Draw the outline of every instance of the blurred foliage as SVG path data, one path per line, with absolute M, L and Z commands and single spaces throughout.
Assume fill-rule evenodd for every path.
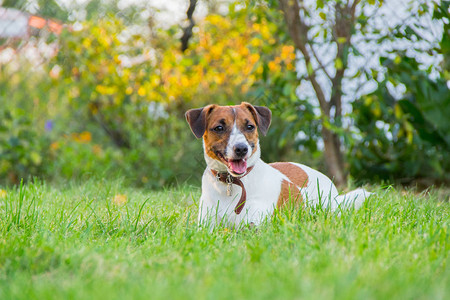
M 15 8 L 21 10 L 25 9 L 26 10 L 34 10 L 39 7 L 39 15 L 42 17 L 56 19 L 62 21 L 67 21 L 69 14 L 69 12 L 60 6 L 59 1 L 51 0 L 38 0 L 31 2 L 27 0 L 3 0 L 1 5 L 4 7 Z
M 255 99 L 256 104 L 269 107 L 272 111 L 272 119 L 271 128 L 266 137 L 261 139 L 261 146 L 264 150 L 262 154 L 263 161 L 307 161 L 317 166 L 320 162 L 320 153 L 317 147 L 317 141 L 320 137 L 320 120 L 314 113 L 314 106 L 306 99 L 299 98 L 297 94 L 298 84 L 297 78 L 295 72 L 272 72 L 268 71 L 266 75 L 256 82 L 249 96 Z
M 317 144 L 320 139 L 320 119 L 314 111 L 317 107 L 299 94 L 298 75 L 295 69 L 296 52 L 287 34 L 280 11 L 262 1 L 249 1 L 247 5 L 232 3 L 226 16 L 212 14 L 198 22 L 188 50 L 183 54 L 179 49 L 180 26 L 159 29 L 141 21 L 137 27 L 130 19 L 137 11 L 129 9 L 118 14 L 108 14 L 105 7 L 83 23 L 80 30 L 64 31 L 62 35 L 50 41 L 58 47 L 57 55 L 39 65 L 21 54 L 14 60 L 0 65 L 0 181 L 16 183 L 23 177 L 40 176 L 56 180 L 91 177 L 126 177 L 130 183 L 154 188 L 186 181 L 199 182 L 204 165 L 202 145 L 191 133 L 184 119 L 184 111 L 212 103 L 233 104 L 245 101 L 270 107 L 273 113 L 273 121 L 267 137 L 261 139 L 263 158 L 268 161 L 302 161 L 315 167 L 322 166 L 323 156 Z M 382 60 L 386 77 L 379 81 L 377 90 L 354 103 L 354 124 L 359 138 L 344 133 L 352 176 L 364 180 L 393 180 L 399 178 L 404 182 L 429 177 L 433 182 L 448 180 L 449 169 L 448 152 L 449 139 L 448 104 L 448 68 L 442 67 L 441 79 L 430 79 L 428 70 L 423 70 L 415 60 L 400 53 L 396 59 Z M 388 84 L 404 85 L 407 91 L 402 99 L 396 100 L 389 92 Z M 444 34 L 440 47 L 448 64 L 448 36 Z M 435 12 L 435 18 L 445 18 L 449 9 Z M 87 5 L 95 7 L 100 1 L 92 1 Z
M 378 87 L 376 91 L 353 103 L 355 125 L 362 134 L 362 139 L 355 140 L 352 145 L 349 158 L 352 176 L 361 180 L 380 180 L 395 181 L 408 184 L 415 182 L 426 186 L 436 183 L 450 183 L 450 90 L 448 86 L 448 64 L 450 36 L 448 34 L 450 17 L 449 12 L 449 2 L 444 2 L 435 6 L 434 18 L 441 20 L 445 19 L 443 35 L 439 47 L 440 51 L 444 58 L 440 73 L 436 79 L 431 79 L 430 70 L 424 70 L 415 58 L 409 57 L 403 53 L 397 53 L 395 59 L 381 58 L 381 63 L 385 70 L 384 79 L 378 83 Z M 402 86 L 405 90 L 401 99 L 396 99 L 390 92 L 389 86 Z
M 349 159 L 353 176 L 359 179 L 398 181 L 405 183 L 410 183 L 415 180 L 424 180 L 429 184 L 435 182 L 444 182 L 450 180 L 450 141 L 448 132 L 450 109 L 450 92 L 445 81 L 441 80 L 432 81 L 425 72 L 418 69 L 418 64 L 414 59 L 407 57 L 399 57 L 397 62 L 386 59 L 382 64 L 388 68 L 387 79 L 379 83 L 378 90 L 353 103 L 355 124 L 363 135 L 362 139 L 354 142 Z M 389 79 L 397 84 L 403 84 L 408 87 L 403 99 L 397 100 L 391 95 L 386 85 Z
M 11 182 L 16 184 L 20 182 L 20 178 L 26 178 L 31 174 L 41 174 L 45 175 L 48 149 L 48 140 L 39 138 L 39 134 L 32 125 L 32 121 L 29 115 L 26 111 L 19 108 L 14 111 L 10 111 L 0 107 L 0 178 L 6 178 Z
M 443 33 L 438 49 L 439 53 L 443 55 L 443 60 L 441 66 L 442 73 L 444 80 L 450 81 L 450 0 L 446 0 L 439 3 L 440 4 L 436 4 L 433 13 L 433 19 L 438 20 L 442 20 L 443 26 Z
M 58 39 L 58 51 L 55 57 L 35 70 L 31 66 L 18 69 L 7 66 L 0 69 L 3 73 L 0 82 L 5 92 L 0 99 L 5 104 L 10 96 L 17 100 L 5 107 L 12 111 L 22 104 L 29 109 L 30 127 L 36 129 L 35 140 L 45 141 L 45 148 L 35 148 L 41 157 L 46 157 L 45 170 L 32 169 L 32 164 L 28 161 L 29 170 L 17 176 L 42 175 L 61 180 L 86 176 L 122 176 L 128 178 L 132 183 L 155 187 L 192 179 L 198 181 L 204 165 L 201 141 L 196 140 L 189 130 L 184 119 L 184 113 L 188 108 L 204 106 L 212 102 L 223 104 L 239 103 L 252 100 L 243 96 L 252 92 L 257 82 L 264 82 L 268 86 L 279 84 L 274 89 L 278 92 L 285 73 L 295 80 L 294 62 L 295 56 L 293 47 L 284 45 L 280 41 L 277 33 L 278 27 L 257 16 L 258 9 L 252 15 L 231 5 L 229 16 L 209 15 L 198 24 L 198 30 L 191 42 L 190 49 L 184 53 L 179 52 L 179 28 L 175 26 L 166 30 L 143 27 L 137 29 L 128 26 L 122 18 L 112 15 L 93 21 L 82 22 L 82 30 L 64 32 Z M 292 84 L 289 91 L 286 95 L 292 98 L 295 88 Z M 8 167 L 8 172 L 15 172 L 16 165 L 11 163 Z M 16 80 L 4 80 L 12 75 Z
M 306 161 L 317 167 L 321 162 L 321 154 L 318 150 L 317 141 L 320 137 L 320 118 L 314 114 L 314 107 L 308 99 L 299 97 L 298 88 L 299 88 L 297 71 L 292 67 L 298 58 L 294 47 L 285 27 L 282 15 L 274 3 L 268 3 L 257 1 L 242 11 L 259 22 L 270 23 L 276 39 L 276 45 L 282 45 L 277 47 L 272 44 L 272 50 L 268 49 L 267 53 L 272 53 L 272 58 L 262 61 L 262 72 L 246 95 L 255 104 L 269 107 L 272 111 L 272 120 L 271 127 L 266 137 L 260 139 L 263 161 Z

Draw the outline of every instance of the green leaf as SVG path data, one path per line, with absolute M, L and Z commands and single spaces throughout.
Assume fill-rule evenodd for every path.
M 324 4 L 323 0 L 317 0 L 316 4 L 317 2 L 317 8 L 324 8 Z
M 326 18 L 327 18 L 325 13 L 324 12 L 320 12 L 319 15 L 321 19 L 326 20 Z
M 308 75 L 309 75 L 313 74 L 314 70 L 311 63 L 308 63 L 307 66 L 307 71 Z

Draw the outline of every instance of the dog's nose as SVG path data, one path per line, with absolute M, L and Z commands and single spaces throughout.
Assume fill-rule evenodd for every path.
M 238 144 L 234 146 L 233 149 L 237 157 L 240 158 L 244 157 L 248 152 L 248 148 L 247 145 L 243 144 Z

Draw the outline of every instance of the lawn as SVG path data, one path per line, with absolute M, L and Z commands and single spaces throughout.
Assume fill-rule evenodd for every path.
M 372 197 L 360 211 L 348 210 L 338 217 L 325 211 L 290 210 L 279 213 L 271 221 L 257 228 L 236 231 L 220 228 L 210 232 L 195 225 L 200 191 L 198 187 L 185 186 L 158 192 L 129 188 L 123 182 L 103 180 L 52 186 L 42 182 L 31 183 L 17 189 L 8 189 L 0 197 L 0 299 L 297 299 L 444 299 L 450 297 L 450 204 L 447 196 L 440 190 L 418 193 L 390 188 L 376 188 L 377 195 Z

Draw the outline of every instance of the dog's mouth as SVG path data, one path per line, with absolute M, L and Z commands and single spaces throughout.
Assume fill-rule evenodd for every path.
M 226 159 L 222 153 L 218 152 L 216 154 L 219 158 L 227 167 L 230 174 L 233 175 L 240 176 L 244 174 L 247 170 L 247 163 L 246 159 Z

